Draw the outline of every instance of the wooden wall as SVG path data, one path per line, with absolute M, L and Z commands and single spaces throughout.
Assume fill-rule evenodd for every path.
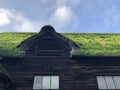
M 13 81 L 13 83 L 11 84 L 12 89 L 10 90 L 14 90 L 13 86 L 14 87 L 18 90 L 32 90 L 34 77 L 36 75 L 56 75 L 60 76 L 60 90 L 98 90 L 98 87 L 96 77 L 98 75 L 120 75 L 120 57 L 92 57 L 76 56 L 71 57 L 73 58 L 65 57 L 36 57 L 18 58 L 11 58 L 4 60 L 0 61 L 9 73 L 10 74 Z
M 96 81 L 96 76 L 116 76 L 120 75 L 120 57 L 111 57 L 97 56 L 91 57 L 93 56 L 89 57 L 91 56 L 73 56 L 72 59 L 72 78 L 74 78 L 73 82 L 74 84 L 74 89 L 72 90 L 76 89 L 74 90 L 98 90 L 97 79 Z
M 10 59 L 12 60 L 7 60 L 2 62 L 3 64 L 3 65 L 9 73 L 10 74 L 13 81 L 13 83 L 15 87 L 20 88 L 17 90 L 32 90 L 34 77 L 36 75 L 46 75 L 50 76 L 52 75 L 56 75 L 60 76 L 60 89 L 63 90 L 70 90 L 71 86 L 68 85 L 71 85 L 70 79 L 72 78 L 69 77 L 71 73 L 70 58 L 66 57 L 33 57 L 27 58 L 29 57 L 25 58 L 24 58 L 20 60 L 14 60 Z

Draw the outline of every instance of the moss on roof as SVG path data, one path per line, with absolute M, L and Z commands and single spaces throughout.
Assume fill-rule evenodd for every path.
M 77 43 L 79 45 L 80 49 L 74 52 L 73 54 L 77 55 L 94 56 L 120 56 L 120 34 L 108 34 L 104 33 L 106 34 L 90 33 L 61 33 L 65 36 L 71 39 Z M 19 51 L 16 47 L 20 42 L 37 33 L 0 33 L 0 56 L 21 56 L 19 57 L 23 56 L 23 52 Z

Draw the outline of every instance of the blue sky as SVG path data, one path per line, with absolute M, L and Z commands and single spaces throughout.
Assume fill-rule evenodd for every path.
M 120 33 L 120 0 L 0 0 L 0 32 L 39 32 L 42 26 L 46 25 L 47 24 L 54 26 L 57 32 L 69 32 L 88 33 Z

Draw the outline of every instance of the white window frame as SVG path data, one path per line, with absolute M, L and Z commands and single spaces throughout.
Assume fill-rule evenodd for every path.
M 59 76 L 34 76 L 33 89 L 34 90 L 58 90 L 59 88 Z
M 117 89 L 115 90 L 120 89 L 120 76 L 96 76 L 98 86 L 99 90 L 104 90 L 102 89 L 106 90 L 110 90 L 108 89 L 112 90 L 113 88 L 113 90 Z

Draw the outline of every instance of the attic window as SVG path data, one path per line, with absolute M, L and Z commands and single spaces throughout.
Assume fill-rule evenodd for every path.
M 100 90 L 105 89 L 120 89 L 120 76 L 97 76 L 98 87 Z
M 37 50 L 37 55 L 40 56 L 61 56 L 61 48 L 62 50 L 60 43 L 59 44 L 56 40 L 50 39 L 43 39 L 45 40 L 41 40 L 39 44 L 38 43 L 37 48 L 36 52 Z
M 59 89 L 59 76 L 35 76 L 34 79 L 33 90 L 43 90 L 46 89 L 44 90 L 48 89 L 46 90 L 50 89 L 48 90 L 53 89 L 51 90 L 55 89 Z
M 59 43 L 56 41 L 52 39 L 44 39 L 43 41 L 42 39 L 38 45 L 38 48 L 36 49 L 41 50 L 61 50 L 61 48 L 60 43 Z

